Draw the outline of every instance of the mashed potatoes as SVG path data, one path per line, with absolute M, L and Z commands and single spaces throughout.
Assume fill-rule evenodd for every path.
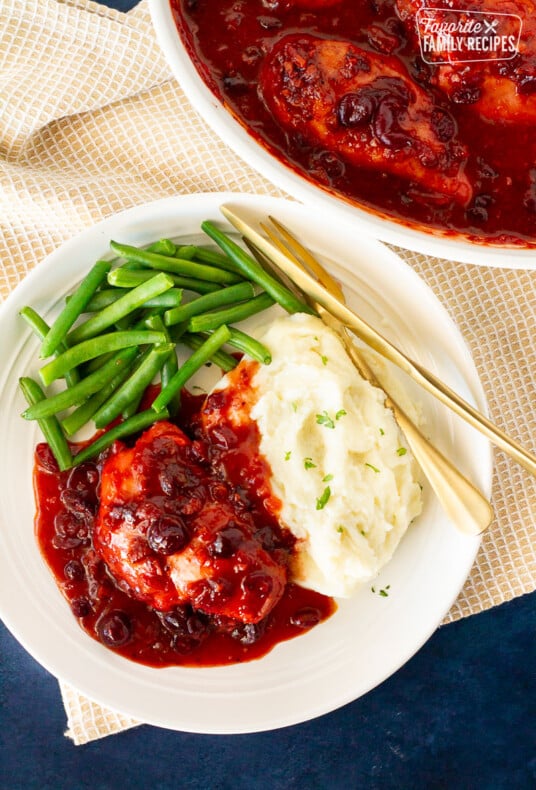
M 258 397 L 251 407 L 250 417 L 257 422 L 261 437 L 260 450 L 267 460 L 273 473 L 271 484 L 273 492 L 282 502 L 281 520 L 298 539 L 293 579 L 300 584 L 335 597 L 349 597 L 359 586 L 373 578 L 390 558 L 411 521 L 421 511 L 421 489 L 417 479 L 416 463 L 406 448 L 391 411 L 385 407 L 383 393 L 362 379 L 348 357 L 339 338 L 318 319 L 303 313 L 276 320 L 256 336 L 272 351 L 273 360 L 270 365 L 260 366 L 252 381 Z

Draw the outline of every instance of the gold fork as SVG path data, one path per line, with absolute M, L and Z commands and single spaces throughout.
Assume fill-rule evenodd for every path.
M 307 297 L 308 301 L 318 312 L 323 321 L 339 335 L 352 361 L 362 376 L 374 386 L 382 388 L 385 395 L 385 403 L 392 411 L 399 426 L 406 438 L 407 443 L 448 516 L 456 527 L 467 534 L 478 535 L 488 527 L 493 518 L 493 511 L 489 503 L 477 488 L 466 478 L 426 439 L 393 397 L 381 385 L 360 352 L 351 340 L 344 325 L 313 300 Z M 281 236 L 276 235 L 272 229 L 261 223 L 262 228 L 276 246 L 299 266 L 304 268 L 304 264 L 312 270 L 324 287 L 337 299 L 344 300 L 344 294 L 338 284 L 311 253 L 286 228 L 270 216 L 271 222 Z M 281 279 L 301 299 L 305 294 L 287 277 L 282 277 L 279 270 L 274 273 L 270 260 L 247 238 L 247 244 L 264 266 Z

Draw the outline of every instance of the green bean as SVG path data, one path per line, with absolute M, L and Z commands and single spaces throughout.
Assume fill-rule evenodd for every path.
M 268 293 L 262 293 L 252 299 L 234 306 L 216 311 L 193 316 L 188 322 L 188 330 L 192 332 L 201 332 L 215 329 L 224 324 L 229 324 L 241 321 L 259 312 L 268 308 L 274 304 L 273 298 Z
M 74 386 L 49 397 L 28 408 L 22 415 L 26 419 L 31 420 L 49 416 L 60 412 L 77 403 L 82 403 L 88 397 L 98 391 L 113 378 L 123 366 L 129 366 L 138 351 L 136 347 L 121 350 L 100 369 L 84 378 Z
M 201 226 L 204 232 L 217 243 L 239 268 L 244 276 L 261 286 L 279 304 L 289 313 L 302 312 L 315 314 L 311 308 L 292 294 L 293 293 L 264 270 L 260 264 L 249 255 L 229 237 L 221 231 L 211 221 L 204 221 Z
M 131 417 L 137 413 L 139 407 L 145 392 L 141 392 L 121 411 L 121 419 L 125 420 Z
M 38 424 L 56 460 L 61 471 L 70 468 L 72 464 L 72 456 L 69 446 L 58 421 L 56 417 L 51 416 L 46 418 L 42 418 L 38 420 Z M 23 394 L 30 407 L 39 403 L 45 398 L 45 394 L 37 382 L 28 377 L 20 377 L 19 384 Z
M 128 288 L 110 288 L 108 289 L 102 289 L 95 294 L 85 308 L 85 313 L 99 312 L 130 292 Z M 143 309 L 152 308 L 172 308 L 181 304 L 183 291 L 178 288 L 170 288 L 169 290 L 149 300 L 142 305 Z
M 108 352 L 92 359 L 88 362 L 82 366 L 81 370 L 83 377 L 101 368 L 107 361 L 113 357 L 114 352 Z
M 170 256 L 174 256 L 177 251 L 177 246 L 169 239 L 165 238 L 157 241 L 147 247 L 147 251 L 165 255 Z
M 165 361 L 161 371 L 161 383 L 162 389 L 166 387 L 178 370 L 178 362 L 176 353 L 171 353 Z M 163 332 L 166 336 L 168 342 L 177 342 L 171 339 L 170 333 L 164 323 L 161 315 L 153 315 L 145 322 L 148 328 Z M 177 393 L 167 406 L 171 416 L 174 416 L 178 411 L 180 407 L 180 393 Z
M 133 416 L 115 426 L 103 434 L 93 442 L 82 449 L 73 459 L 72 465 L 78 465 L 87 461 L 94 457 L 110 446 L 117 440 L 141 431 L 147 428 L 155 422 L 169 418 L 169 412 L 165 409 L 157 413 L 153 409 L 149 409 Z
M 233 327 L 229 327 L 231 335 L 228 344 L 247 354 L 252 358 L 264 364 L 270 364 L 272 360 L 272 356 L 270 350 L 258 340 L 240 330 Z
M 113 250 L 128 260 L 141 263 L 146 267 L 176 274 L 184 275 L 213 282 L 225 284 L 234 284 L 243 278 L 231 272 L 226 271 L 219 268 L 193 262 L 187 259 L 179 259 L 145 251 L 138 248 L 112 241 L 110 244 Z
M 121 414 L 122 410 L 128 407 L 131 402 L 136 399 L 139 394 L 144 392 L 147 387 L 152 381 L 157 372 L 161 369 L 166 359 L 175 348 L 169 342 L 155 347 L 145 356 L 129 378 L 125 381 L 106 403 L 101 406 L 94 416 L 94 421 L 97 428 L 102 428 L 106 426 Z
M 108 283 L 114 286 L 128 288 L 134 287 L 150 279 L 154 276 L 155 270 L 131 270 L 123 266 L 110 272 L 108 276 Z M 199 293 L 208 293 L 219 290 L 222 286 L 220 284 L 167 273 L 172 279 L 175 286 Z
M 194 245 L 184 245 L 177 248 L 174 254 L 175 257 L 190 260 L 194 257 L 195 252 L 196 248 Z
M 173 287 L 173 282 L 170 277 L 162 273 L 156 275 L 148 281 L 130 290 L 126 294 L 70 332 L 67 338 L 68 345 L 72 346 L 82 341 L 96 336 L 130 314 L 149 300 L 165 292 Z
M 236 273 L 240 273 L 241 271 L 231 259 L 226 255 L 213 250 L 209 248 L 196 246 L 195 251 L 194 258 L 199 261 L 223 268 Z
M 168 326 L 183 322 L 194 316 L 224 305 L 233 304 L 252 298 L 256 293 L 252 284 L 248 282 L 243 282 L 238 284 L 224 288 L 216 292 L 201 296 L 187 303 L 168 310 L 164 314 L 164 323 Z
M 221 349 L 212 354 L 211 361 L 225 372 L 228 372 L 236 367 L 238 363 L 238 360 L 230 354 Z M 193 350 L 196 350 L 201 347 L 208 336 L 200 335 L 196 334 L 184 333 L 179 341 Z
M 89 422 L 102 404 L 106 402 L 117 388 L 123 383 L 129 374 L 131 369 L 130 365 L 125 365 L 116 376 L 98 391 L 91 396 L 82 404 L 70 414 L 65 417 L 61 422 L 64 431 L 70 436 L 74 434 Z
M 77 319 L 84 311 L 86 305 L 104 280 L 111 268 L 111 264 L 106 261 L 98 261 L 82 281 L 51 326 L 49 331 L 43 341 L 40 354 L 41 358 L 46 358 L 54 353 L 60 344 L 65 340 L 70 329 Z
M 129 330 L 112 332 L 84 341 L 72 347 L 45 365 L 40 370 L 40 375 L 43 383 L 46 387 L 56 379 L 63 376 L 65 372 L 89 360 L 111 351 L 115 351 L 126 347 L 166 342 L 163 333 L 143 330 Z
M 25 306 L 21 310 L 19 314 L 29 325 L 40 340 L 43 340 L 49 330 L 49 326 L 35 310 L 29 306 Z M 80 379 L 79 371 L 75 368 L 65 373 L 65 380 L 68 387 L 74 386 Z M 58 345 L 55 355 L 58 355 L 68 348 L 64 342 L 63 342 Z
M 204 365 L 219 348 L 226 343 L 230 336 L 230 332 L 226 326 L 220 326 L 189 358 L 182 366 L 165 388 L 164 387 L 152 404 L 152 410 L 159 411 L 164 408 L 194 374 L 199 369 Z

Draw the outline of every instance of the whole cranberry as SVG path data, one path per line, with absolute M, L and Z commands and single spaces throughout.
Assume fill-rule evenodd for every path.
M 147 531 L 147 541 L 151 549 L 157 553 L 166 556 L 180 552 L 187 544 L 189 540 L 189 533 L 183 521 L 177 516 L 163 514 L 152 521 Z
M 264 634 L 266 625 L 265 621 L 261 621 L 258 623 L 247 623 L 238 625 L 232 631 L 231 636 L 242 644 L 245 645 L 250 645 L 256 643 Z
M 113 611 L 99 618 L 96 628 L 98 636 L 102 643 L 109 647 L 114 648 L 119 647 L 125 644 L 131 639 L 133 630 L 131 620 L 125 612 L 119 611 Z
M 255 570 L 244 577 L 241 584 L 243 592 L 247 595 L 253 595 L 262 600 L 266 599 L 271 594 L 273 587 L 273 580 L 271 576 L 261 570 Z
M 359 92 L 348 93 L 343 96 L 340 101 L 337 108 L 337 117 L 339 122 L 343 127 L 350 128 L 363 125 L 371 120 L 375 106 L 373 99 L 364 91 Z
M 67 579 L 71 581 L 81 581 L 85 576 L 85 572 L 82 564 L 77 560 L 69 560 L 64 567 L 64 574 Z
M 306 629 L 315 626 L 321 620 L 321 614 L 319 610 L 313 607 L 304 607 L 293 614 L 290 618 L 291 624 L 299 628 Z
M 74 599 L 71 603 L 71 609 L 75 617 L 81 618 L 86 616 L 90 614 L 91 610 L 91 606 L 87 598 L 83 598 Z
M 210 556 L 216 558 L 227 558 L 231 556 L 236 552 L 243 540 L 243 535 L 241 531 L 235 527 L 229 526 L 218 533 L 211 544 L 206 548 Z
M 447 111 L 437 108 L 433 110 L 431 117 L 431 124 L 438 139 L 442 142 L 448 142 L 455 136 L 456 130 L 456 123 L 452 116 Z

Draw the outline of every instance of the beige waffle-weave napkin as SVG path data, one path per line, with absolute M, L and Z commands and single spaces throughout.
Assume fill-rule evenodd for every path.
M 154 38 L 145 0 L 126 16 L 86 0 L 0 0 L 0 224 L 0 287 L 3 297 L 45 256 L 78 231 L 120 209 L 173 194 L 217 190 L 282 194 L 223 145 L 189 105 L 166 65 Z M 536 413 L 534 378 L 536 367 L 536 272 L 489 269 L 456 264 L 405 251 L 399 251 L 434 290 L 461 330 L 473 353 L 489 402 L 492 419 L 528 447 L 536 447 Z M 536 481 L 501 453 L 496 452 L 493 497 L 496 521 L 487 533 L 470 577 L 445 621 L 466 616 L 536 589 Z M 68 734 L 77 745 L 134 726 L 138 722 L 93 703 L 65 684 L 60 684 L 68 718 Z

